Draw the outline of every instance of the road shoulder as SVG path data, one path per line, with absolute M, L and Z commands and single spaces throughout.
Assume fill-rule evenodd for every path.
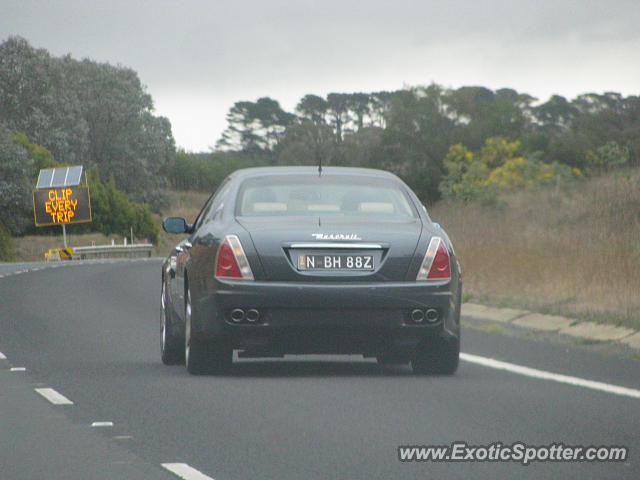
M 462 305 L 462 316 L 468 327 L 498 333 L 507 333 L 579 345 L 590 346 L 594 350 L 609 351 L 631 356 L 636 359 L 640 359 L 640 332 L 629 328 L 578 320 L 571 318 L 553 315 L 548 315 L 517 309 L 492 307 L 475 303 L 467 302 Z M 494 323 L 493 327 L 487 326 Z

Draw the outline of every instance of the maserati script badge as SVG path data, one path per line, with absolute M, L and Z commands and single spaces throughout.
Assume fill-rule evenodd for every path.
M 333 234 L 313 233 L 312 236 L 317 240 L 363 240 L 360 236 L 356 234 Z

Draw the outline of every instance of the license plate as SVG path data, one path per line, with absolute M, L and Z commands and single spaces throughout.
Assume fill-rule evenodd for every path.
M 374 261 L 372 255 L 351 255 L 347 254 L 327 255 L 303 255 L 298 255 L 297 264 L 298 270 L 374 270 Z

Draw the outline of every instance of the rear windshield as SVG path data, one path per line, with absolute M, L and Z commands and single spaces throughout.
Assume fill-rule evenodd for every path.
M 370 177 L 344 176 L 313 176 L 289 175 L 269 176 L 246 179 L 239 190 L 236 212 L 237 216 L 350 216 L 404 218 L 415 218 L 416 214 L 406 193 L 400 184 L 390 179 Z

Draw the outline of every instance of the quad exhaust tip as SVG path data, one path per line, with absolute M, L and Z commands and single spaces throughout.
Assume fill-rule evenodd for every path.
M 439 321 L 440 317 L 438 310 L 431 308 L 426 310 L 425 316 L 428 323 L 435 323 Z
M 411 313 L 411 320 L 415 323 L 422 323 L 425 319 L 425 314 L 422 310 L 418 309 L 414 309 Z
M 254 323 L 260 320 L 260 314 L 258 310 L 254 309 L 249 309 L 246 313 L 246 320 L 251 323 Z
M 440 320 L 440 314 L 438 310 L 433 308 L 430 308 L 425 310 L 417 309 L 412 310 L 410 314 L 411 322 L 415 324 L 421 324 L 425 323 L 430 325 L 437 324 Z
M 232 323 L 238 324 L 245 323 L 249 323 L 254 324 L 260 322 L 260 312 L 256 309 L 250 309 L 246 310 L 239 308 L 235 308 L 229 313 L 229 317 Z
M 246 319 L 246 315 L 244 311 L 244 310 L 238 308 L 231 311 L 230 316 L 231 320 L 236 323 L 239 323 Z

